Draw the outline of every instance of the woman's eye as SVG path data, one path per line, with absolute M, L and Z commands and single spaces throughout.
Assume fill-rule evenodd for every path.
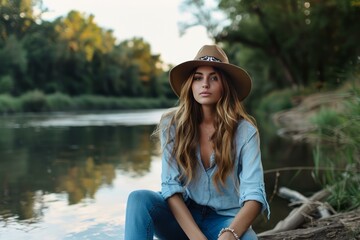
M 213 76 L 212 75 L 211 80 L 216 81 L 218 80 L 218 77 L 217 76 Z
M 197 81 L 201 80 L 201 77 L 200 76 L 196 76 L 192 79 L 195 81 Z

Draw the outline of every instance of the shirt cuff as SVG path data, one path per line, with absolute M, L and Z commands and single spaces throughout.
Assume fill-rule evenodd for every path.
M 267 219 L 270 219 L 270 208 L 265 196 L 265 192 L 261 192 L 264 190 L 260 190 L 260 191 L 253 192 L 245 194 L 240 198 L 240 207 L 244 207 L 243 206 L 246 201 L 253 200 L 258 202 L 262 204 L 262 207 L 261 212 L 263 212 L 267 211 Z
M 165 200 L 170 197 L 176 193 L 184 193 L 184 189 L 183 187 L 178 185 L 174 185 L 162 184 L 161 194 Z

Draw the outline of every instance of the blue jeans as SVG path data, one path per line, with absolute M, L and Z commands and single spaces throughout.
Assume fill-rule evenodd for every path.
M 174 217 L 167 203 L 158 191 L 157 192 L 146 190 L 138 190 L 133 192 L 129 195 L 127 203 L 125 227 L 125 240 L 153 240 L 155 235 L 158 239 L 171 240 L 181 240 L 188 239 L 187 237 Z M 196 223 L 209 240 L 216 240 L 221 229 L 229 226 L 233 219 L 233 217 L 219 215 L 215 211 L 208 207 L 196 204 L 194 201 L 190 200 L 185 202 L 186 203 Z M 255 232 L 250 228 L 241 236 L 241 240 L 252 240 L 257 239 Z

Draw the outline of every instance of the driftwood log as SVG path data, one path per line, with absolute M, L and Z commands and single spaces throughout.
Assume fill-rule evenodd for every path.
M 343 240 L 352 239 L 360 239 L 360 209 L 344 213 L 341 213 L 315 220 L 311 216 L 316 210 L 319 211 L 319 206 L 323 205 L 321 202 L 329 196 L 330 192 L 326 189 L 321 190 L 309 198 L 307 198 L 287 189 L 282 189 L 285 190 L 285 195 L 303 200 L 301 206 L 295 209 L 283 220 L 276 225 L 274 229 L 258 234 L 258 238 L 263 240 L 270 239 L 294 240 L 299 239 L 317 239 L 322 240 L 339 239 Z
M 278 191 L 278 194 L 279 196 L 289 200 L 291 203 L 292 201 L 292 205 L 296 204 L 307 203 L 313 204 L 309 199 L 300 193 L 294 190 L 292 190 L 286 187 L 280 187 Z M 327 204 L 323 204 L 319 202 L 318 206 L 316 207 L 319 215 L 320 215 L 320 218 L 328 217 L 331 215 L 329 210 L 330 206 Z
M 312 213 L 315 208 L 315 204 L 314 203 L 318 202 L 326 198 L 331 193 L 326 189 L 324 189 L 316 193 L 311 197 L 310 196 L 309 201 L 308 201 L 302 204 L 301 207 L 294 209 L 288 216 L 288 217 L 281 221 L 276 225 L 274 229 L 261 233 L 257 236 L 263 236 L 279 232 L 296 229 L 297 228 L 302 224 L 305 222 L 305 218 Z
M 303 225 L 298 229 L 280 232 L 274 232 L 261 235 L 257 235 L 260 240 L 265 240 L 269 239 L 274 240 L 302 240 L 306 239 L 327 240 L 360 240 L 360 209 L 351 211 L 337 214 L 311 222 L 307 223 Z

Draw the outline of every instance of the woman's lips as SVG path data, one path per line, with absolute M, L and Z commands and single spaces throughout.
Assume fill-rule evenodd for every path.
M 198 95 L 203 96 L 208 96 L 212 94 L 209 92 L 202 92 Z

